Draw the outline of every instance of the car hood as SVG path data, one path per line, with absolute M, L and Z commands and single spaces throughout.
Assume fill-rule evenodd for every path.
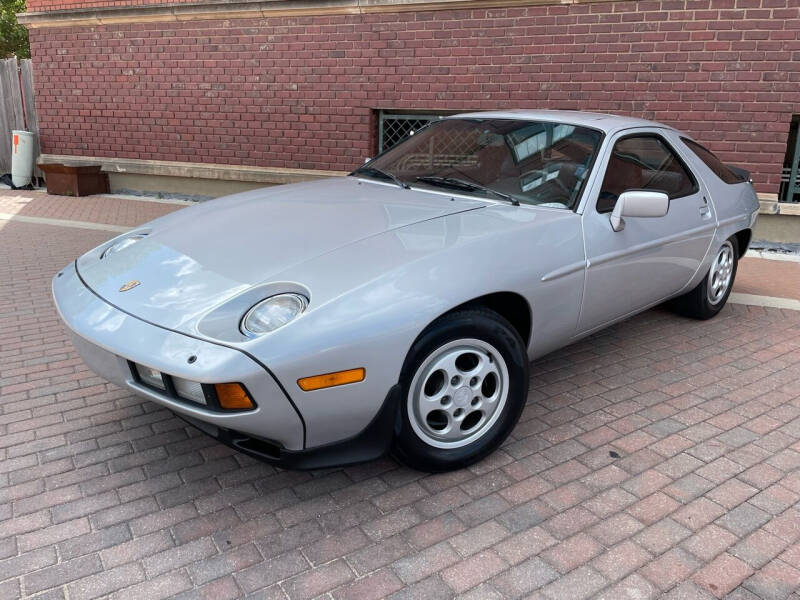
M 290 288 L 292 268 L 359 241 L 417 223 L 486 206 L 485 202 L 416 190 L 408 190 L 380 182 L 344 177 L 257 190 L 209 201 L 176 212 L 136 229 L 149 232 L 147 237 L 116 253 L 100 258 L 108 243 L 78 258 L 77 267 L 83 282 L 98 295 L 117 307 L 149 322 L 171 329 L 187 331 L 191 323 L 228 300 L 254 287 L 269 284 L 277 273 Z M 120 289 L 130 282 L 139 282 L 125 292 Z M 342 264 L 341 269 L 355 268 Z

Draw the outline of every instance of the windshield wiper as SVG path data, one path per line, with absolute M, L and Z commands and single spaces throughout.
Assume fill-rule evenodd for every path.
M 360 173 L 375 176 L 392 181 L 403 189 L 410 189 L 410 185 L 404 182 L 391 172 L 385 171 L 375 167 L 369 166 L 363 166 L 350 173 L 351 176 Z
M 510 195 L 474 182 L 451 177 L 431 176 L 420 176 L 415 180 L 437 186 L 446 187 L 468 191 L 481 191 L 492 194 L 511 203 L 516 206 L 519 206 L 519 200 Z

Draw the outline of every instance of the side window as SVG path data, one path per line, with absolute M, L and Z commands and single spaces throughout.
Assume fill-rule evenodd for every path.
M 743 182 L 743 178 L 737 175 L 721 162 L 713 153 L 694 141 L 682 137 L 681 139 L 686 146 L 713 172 L 724 182 L 730 184 L 735 184 Z
M 697 189 L 695 181 L 675 154 L 661 138 L 655 135 L 637 135 L 617 140 L 610 157 L 597 203 L 597 212 L 608 212 L 612 210 L 619 195 L 628 189 L 645 189 L 666 192 L 671 199 L 691 194 Z

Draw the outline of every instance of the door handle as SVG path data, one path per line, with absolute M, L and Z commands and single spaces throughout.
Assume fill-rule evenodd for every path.
M 704 217 L 710 216 L 710 208 L 706 205 L 699 207 L 699 209 L 700 215 Z

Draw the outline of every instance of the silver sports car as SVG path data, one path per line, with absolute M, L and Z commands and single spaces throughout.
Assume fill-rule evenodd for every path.
M 170 409 L 206 433 L 250 455 L 291 468 L 316 468 L 372 459 L 388 451 L 418 470 L 439 471 L 463 467 L 488 455 L 510 435 L 527 400 L 529 361 L 666 300 L 683 315 L 706 320 L 724 306 L 757 217 L 758 201 L 747 172 L 725 165 L 704 147 L 673 128 L 649 121 L 590 113 L 547 111 L 465 113 L 436 121 L 345 177 L 252 191 L 198 204 L 148 223 L 85 254 L 56 275 L 53 282 L 54 301 L 88 367 L 109 380 Z

